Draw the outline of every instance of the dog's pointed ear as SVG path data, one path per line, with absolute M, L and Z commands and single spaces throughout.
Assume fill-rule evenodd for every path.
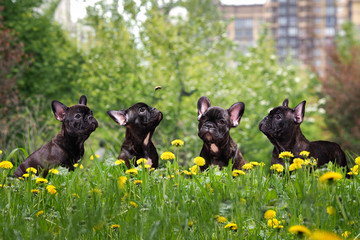
M 287 98 L 283 101 L 282 106 L 288 107 L 289 101 Z
M 58 101 L 54 100 L 51 105 L 52 105 L 52 109 L 56 119 L 62 122 L 64 120 L 66 111 L 68 108 L 67 106 Z
M 198 111 L 198 119 L 199 121 L 201 117 L 207 110 L 211 105 L 210 100 L 205 96 L 201 96 L 203 97 L 199 98 L 197 105 Z
M 238 102 L 234 104 L 228 109 L 228 111 L 230 116 L 231 126 L 233 127 L 237 127 L 239 125 L 240 121 L 241 118 L 245 110 L 245 104 L 242 102 Z
M 306 101 L 302 101 L 301 103 L 297 105 L 294 109 L 294 115 L 295 113 L 294 121 L 299 124 L 303 122 L 305 111 L 305 107 Z
M 112 110 L 108 111 L 107 110 L 107 114 L 116 122 L 120 125 L 122 126 L 126 125 L 127 121 L 127 114 L 125 110 L 116 111 Z
M 79 104 L 84 105 L 88 104 L 87 103 L 87 99 L 85 95 L 82 95 L 79 100 Z

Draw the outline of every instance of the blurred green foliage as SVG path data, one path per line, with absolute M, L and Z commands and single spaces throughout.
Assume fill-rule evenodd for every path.
M 315 89 L 319 89 L 315 75 L 308 73 L 295 62 L 287 61 L 279 64 L 273 44 L 266 28 L 256 46 L 250 48 L 246 54 L 239 52 L 235 43 L 227 38 L 226 26 L 230 23 L 224 20 L 211 0 L 170 2 L 159 5 L 158 1 L 140 1 L 131 0 L 107 2 L 103 0 L 88 8 L 88 16 L 83 22 L 94 29 L 95 35 L 80 51 L 76 51 L 75 44 L 71 42 L 57 24 L 53 23 L 46 14 L 34 13 L 33 6 L 26 8 L 24 3 L 24 13 L 21 18 L 13 21 L 13 25 L 24 37 L 26 51 L 33 52 L 35 63 L 18 83 L 25 97 L 37 93 L 42 93 L 48 103 L 55 97 L 67 105 L 75 104 L 81 94 L 87 95 L 89 107 L 93 110 L 101 126 L 90 136 L 90 141 L 105 140 L 107 146 L 117 157 L 126 129 L 118 126 L 106 114 L 107 110 L 125 109 L 138 102 L 144 102 L 163 111 L 164 117 L 154 135 L 154 141 L 160 153 L 168 149 L 169 143 L 176 138 L 183 139 L 185 143 L 180 162 L 186 162 L 199 154 L 202 144 L 197 135 L 197 99 L 204 95 L 209 97 L 213 105 L 228 108 L 238 100 L 245 103 L 246 109 L 239 127 L 230 131 L 246 160 L 270 161 L 272 145 L 258 129 L 258 124 L 271 108 L 280 105 L 285 98 L 289 98 L 291 107 L 295 107 L 302 99 L 309 101 L 303 128 L 306 136 L 312 141 L 321 137 L 322 116 L 317 113 Z M 168 12 L 175 6 L 181 6 L 187 9 L 188 13 L 187 19 L 172 23 Z M 154 91 L 155 86 L 162 86 L 162 90 Z M 45 113 L 52 118 L 48 108 Z M 34 34 L 34 28 L 41 32 Z M 44 41 L 48 44 L 38 44 Z M 90 146 L 96 150 L 96 145 Z

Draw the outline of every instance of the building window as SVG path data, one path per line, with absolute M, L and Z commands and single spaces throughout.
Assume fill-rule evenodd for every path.
M 298 29 L 296 28 L 289 28 L 288 31 L 288 35 L 291 36 L 296 36 L 298 32 Z
M 295 38 L 290 38 L 289 43 L 290 46 L 292 47 L 296 47 L 297 45 L 297 39 Z
M 234 24 L 235 22 L 235 27 L 236 29 L 251 28 L 253 27 L 253 19 L 249 18 L 237 18 L 236 20 L 235 18 Z
M 279 17 L 278 20 L 278 24 L 281 26 L 287 25 L 288 21 L 289 20 L 285 17 Z
M 315 24 L 321 24 L 323 21 L 323 19 L 319 17 L 316 17 L 315 20 Z
M 326 19 L 326 27 L 334 27 L 336 24 L 336 18 L 333 16 L 327 16 Z
M 335 13 L 335 7 L 333 6 L 326 6 L 326 10 L 325 8 L 326 12 L 326 15 L 334 15 Z
M 334 36 L 335 34 L 335 29 L 333 28 L 327 28 L 329 27 L 325 28 L 325 35 L 328 36 Z
M 284 15 L 287 14 L 287 8 L 282 6 L 282 7 L 279 8 L 279 13 L 280 15 Z
M 287 34 L 287 29 L 285 28 L 279 28 L 278 31 L 278 36 L 286 36 Z
M 289 25 L 292 26 L 296 26 L 297 24 L 297 17 L 289 17 Z
M 288 11 L 290 15 L 298 13 L 297 12 L 297 11 L 296 7 L 289 7 Z

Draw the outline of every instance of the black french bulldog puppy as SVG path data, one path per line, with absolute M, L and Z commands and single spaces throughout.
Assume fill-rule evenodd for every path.
M 52 109 L 56 119 L 63 123 L 60 132 L 49 142 L 34 152 L 20 164 L 13 174 L 17 177 L 21 177 L 25 173 L 27 168 L 32 167 L 37 169 L 37 176 L 42 170 L 44 178 L 47 174 L 49 169 L 60 165 L 67 168 L 72 171 L 75 163 L 79 162 L 84 153 L 84 142 L 90 135 L 98 127 L 98 123 L 93 116 L 93 112 L 86 106 L 87 100 L 86 96 L 82 95 L 79 101 L 79 104 L 69 107 L 66 106 L 58 101 L 52 101 Z
M 305 151 L 311 152 L 309 156 L 317 159 L 317 166 L 320 166 L 329 162 L 330 161 L 336 163 L 340 166 L 347 166 L 346 158 L 344 153 L 338 144 L 326 141 L 314 141 L 312 142 L 308 141 L 301 131 L 300 126 L 304 118 L 306 101 L 304 101 L 299 104 L 293 109 L 288 107 L 288 99 L 285 99 L 282 105 L 271 110 L 269 114 L 259 123 L 259 128 L 268 138 L 274 146 L 271 164 L 276 164 L 278 163 L 284 165 L 284 161 L 279 158 L 279 154 L 284 151 L 289 151 L 293 153 L 295 157 L 299 157 L 300 152 Z
M 150 107 L 144 103 L 138 103 L 126 110 L 114 111 L 108 111 L 107 114 L 116 122 L 120 125 L 126 127 L 126 132 L 125 139 L 121 147 L 121 151 L 118 157 L 118 159 L 124 160 L 127 167 L 130 168 L 130 160 L 135 160 L 141 158 L 147 159 L 147 163 L 153 168 L 158 168 L 158 153 L 151 139 L 155 129 L 159 124 L 163 117 L 163 114 L 155 108 Z M 132 164 L 136 165 L 136 161 Z
M 198 119 L 199 123 L 198 128 L 198 136 L 203 140 L 203 146 L 199 156 L 204 158 L 206 162 L 205 166 L 200 167 L 202 171 L 206 169 L 211 165 L 217 165 L 221 168 L 228 165 L 230 159 L 232 159 L 233 165 L 233 169 L 241 169 L 243 165 L 247 163 L 244 159 L 237 145 L 231 137 L 229 132 L 231 128 L 238 126 L 245 109 L 245 104 L 241 102 L 234 103 L 228 110 L 218 107 L 211 107 L 210 101 L 205 95 L 199 99 L 197 104 L 198 110 Z

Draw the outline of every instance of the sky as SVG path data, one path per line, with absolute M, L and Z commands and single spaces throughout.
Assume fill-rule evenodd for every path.
M 86 6 L 92 5 L 99 0 L 71 0 L 71 17 L 73 22 L 75 22 L 79 19 L 84 18 L 86 14 Z M 222 0 L 220 1 L 224 4 L 235 5 L 243 5 L 256 4 L 260 4 L 265 3 L 265 0 Z

